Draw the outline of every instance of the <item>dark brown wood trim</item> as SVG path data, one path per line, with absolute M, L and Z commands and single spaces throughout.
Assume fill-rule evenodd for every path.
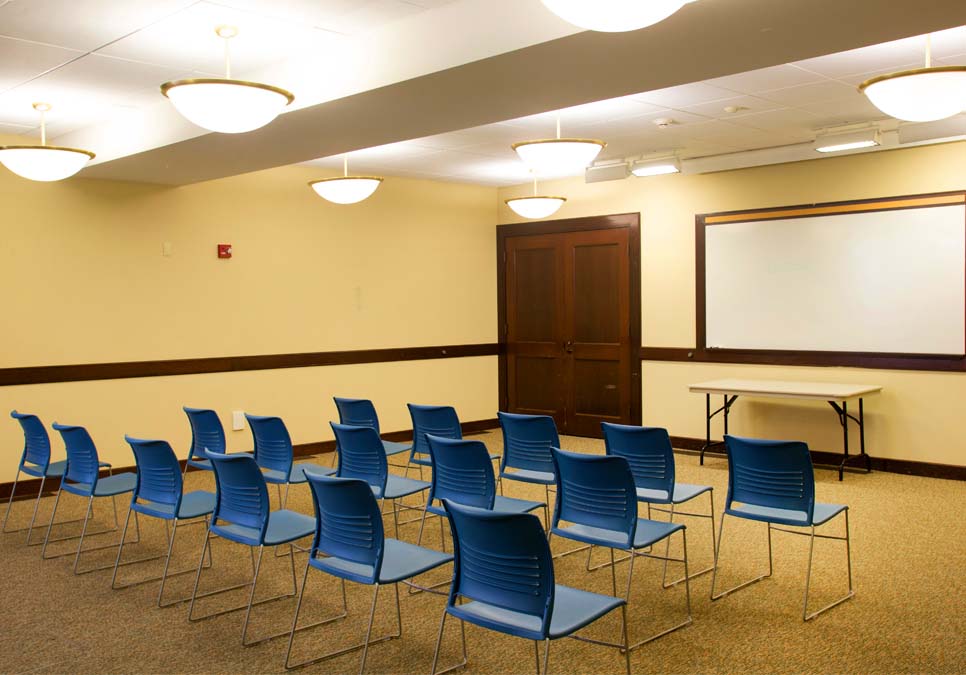
M 499 351 L 498 343 L 391 348 L 301 353 L 218 357 L 185 359 L 22 367 L 0 369 L 0 386 L 9 386 L 66 382 L 184 375 L 357 364 L 498 355 Z
M 640 358 L 644 361 L 660 361 L 798 366 L 829 366 L 852 367 L 887 370 L 911 370 L 953 372 L 966 372 L 966 357 L 952 356 L 850 352 L 803 352 L 768 350 L 741 350 L 719 349 L 701 351 L 695 348 L 642 347 Z
M 335 452 L 335 440 L 327 440 L 293 445 L 293 456 L 299 458 Z M 465 422 L 461 424 L 463 435 L 468 436 L 485 432 L 499 427 L 499 422 L 497 418 L 491 418 Z M 41 479 L 32 478 L 23 480 L 18 483 L 14 501 L 36 498 Z M 412 440 L 412 430 L 401 430 L 393 432 L 384 433 L 382 437 L 387 440 L 400 441 Z M 9 499 L 13 481 L 0 483 L 0 501 Z M 46 494 L 52 494 L 58 490 L 60 479 L 48 479 L 44 486 Z M 115 467 L 115 473 L 136 471 L 134 466 Z M 183 470 L 186 461 L 182 458 L 179 462 Z M 198 470 L 190 466 L 187 471 L 192 472 Z M 107 475 L 106 471 L 101 474 Z
M 966 466 L 953 465 L 886 458 L 871 457 L 873 471 L 880 471 L 884 472 L 961 481 L 966 481 Z M 843 454 L 824 451 L 810 450 L 814 465 L 826 468 L 833 468 L 837 470 Z M 697 454 L 704 443 L 704 439 L 676 436 L 672 436 L 671 441 L 674 448 L 686 454 Z M 709 449 L 706 453 L 706 457 L 724 457 L 724 453 L 716 449 Z M 854 470 L 847 466 L 846 472 Z
M 810 216 L 784 216 L 771 214 L 807 209 L 870 205 L 863 212 L 902 210 L 908 208 L 927 208 L 931 206 L 905 206 L 901 202 L 911 200 L 950 197 L 957 197 L 966 203 L 966 190 L 887 197 L 701 214 L 695 215 L 695 330 L 697 346 L 693 349 L 642 348 L 642 360 L 663 360 L 766 365 L 851 367 L 894 370 L 914 370 L 948 372 L 966 372 L 966 344 L 963 354 L 941 355 L 868 352 L 851 352 L 731 349 L 708 349 L 706 345 L 706 284 L 705 231 L 710 219 L 726 216 L 748 216 L 728 223 Z M 883 208 L 872 208 L 876 204 L 884 204 Z M 756 219 L 755 214 L 770 214 Z
M 497 260 L 498 326 L 499 362 L 498 382 L 500 411 L 508 409 L 506 342 L 506 329 L 507 325 L 505 280 L 506 272 L 505 243 L 508 237 L 546 234 L 553 234 L 619 228 L 629 228 L 630 282 L 630 314 L 631 350 L 639 350 L 642 338 L 641 293 L 641 248 L 640 213 L 624 213 L 547 221 L 504 224 L 497 226 L 496 252 Z M 630 401 L 632 424 L 640 424 L 642 417 L 642 390 L 640 361 L 632 358 L 632 364 Z

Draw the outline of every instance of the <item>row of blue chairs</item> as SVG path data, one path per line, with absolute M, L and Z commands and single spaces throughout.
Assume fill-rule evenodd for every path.
M 359 648 L 363 649 L 363 669 L 368 645 L 375 643 L 371 639 L 371 625 L 379 583 L 408 582 L 412 577 L 449 562 L 448 554 L 420 547 L 426 516 L 433 513 L 449 520 L 456 558 L 456 570 L 439 635 L 441 641 L 446 614 L 523 637 L 533 637 L 532 617 L 520 623 L 513 603 L 496 592 L 507 605 L 494 605 L 510 613 L 504 615 L 480 599 L 472 600 L 480 591 L 470 583 L 471 593 L 461 592 L 460 560 L 468 560 L 458 522 L 472 522 L 481 518 L 490 525 L 462 525 L 470 530 L 512 528 L 532 529 L 534 520 L 542 535 L 544 530 L 536 518 L 527 514 L 542 507 L 547 508 L 547 503 L 512 499 L 497 493 L 491 461 L 495 459 L 481 442 L 460 439 L 458 418 L 449 428 L 433 427 L 447 436 L 423 432 L 415 435 L 410 451 L 411 459 L 418 445 L 420 456 L 433 471 L 431 482 L 416 481 L 389 473 L 387 458 L 406 449 L 393 453 L 379 435 L 378 421 L 371 403 L 366 402 L 372 410 L 363 427 L 357 424 L 333 424 L 338 448 L 338 478 L 325 480 L 334 470 L 321 466 L 302 463 L 295 470 L 291 457 L 291 442 L 279 418 L 248 416 L 255 440 L 256 455 L 213 453 L 204 443 L 217 446 L 218 433 L 195 423 L 197 418 L 216 416 L 212 411 L 187 409 L 193 432 L 192 457 L 199 467 L 214 470 L 218 489 L 217 496 L 202 490 L 182 495 L 182 476 L 174 453 L 165 441 L 150 441 L 128 438 L 138 465 L 131 505 L 118 548 L 112 585 L 117 581 L 118 565 L 141 562 L 137 560 L 121 563 L 122 552 L 130 519 L 134 513 L 136 528 L 138 513 L 174 521 L 158 601 L 161 605 L 174 537 L 180 520 L 208 523 L 208 532 L 197 570 L 196 582 L 189 609 L 189 618 L 196 620 L 246 608 L 242 640 L 244 644 L 253 644 L 284 635 L 290 636 L 286 665 L 296 667 L 290 661 L 292 643 L 297 632 L 344 617 L 347 609 L 343 584 L 343 611 L 341 615 L 305 626 L 297 626 L 309 566 L 338 575 L 343 572 L 342 580 L 358 581 L 367 578 L 376 588 L 370 613 L 370 623 L 365 642 L 309 661 L 313 662 Z M 691 620 L 689 578 L 687 567 L 687 549 L 684 526 L 673 522 L 674 506 L 706 493 L 710 496 L 712 537 L 714 543 L 713 492 L 709 486 L 692 486 L 676 484 L 674 477 L 673 453 L 665 430 L 604 424 L 604 434 L 608 456 L 604 457 L 568 453 L 558 450 L 559 441 L 551 418 L 499 413 L 504 433 L 505 450 L 501 460 L 500 479 L 523 472 L 520 479 L 530 482 L 543 482 L 546 488 L 557 486 L 553 521 L 545 540 L 546 556 L 550 556 L 549 537 L 558 536 L 611 550 L 612 596 L 583 597 L 577 589 L 563 590 L 563 596 L 578 598 L 582 608 L 564 610 L 567 601 L 557 598 L 550 606 L 558 608 L 542 615 L 546 628 L 539 639 L 547 641 L 545 660 L 549 652 L 549 639 L 571 634 L 591 621 L 619 607 L 624 612 L 630 593 L 634 556 L 656 557 L 665 561 L 665 583 L 668 560 L 684 564 L 684 576 L 666 587 L 685 581 L 688 616 L 684 622 L 633 645 L 628 643 L 625 615 L 623 643 L 605 643 L 620 648 L 626 654 L 641 644 L 688 624 Z M 848 551 L 848 508 L 814 503 L 814 486 L 807 448 L 802 444 L 790 444 L 777 448 L 774 443 L 729 438 L 729 498 L 718 534 L 714 565 L 701 573 L 716 569 L 724 516 L 729 515 L 767 521 L 768 525 L 770 564 L 772 519 L 779 516 L 784 525 L 811 525 L 814 545 L 814 528 L 844 511 L 846 519 L 846 542 Z M 345 531 L 348 524 L 361 522 L 362 516 L 328 516 L 328 531 L 323 526 L 323 515 L 327 510 L 321 506 L 321 491 L 348 495 L 360 491 L 358 485 L 365 486 L 371 504 L 365 507 L 379 514 L 378 501 L 429 491 L 416 545 L 399 541 L 395 504 L 393 510 L 397 539 L 384 539 L 390 550 L 404 553 L 389 553 L 391 561 L 398 555 L 408 563 L 402 566 L 413 574 L 399 576 L 399 569 L 381 582 L 377 581 L 380 576 L 360 576 L 359 564 L 367 564 L 349 557 L 343 560 L 327 541 L 326 536 L 342 542 L 339 547 L 359 536 L 357 531 Z M 210 542 L 213 535 L 258 548 L 258 557 L 252 556 L 253 572 L 248 605 L 197 618 L 193 613 L 196 600 L 229 588 L 198 594 L 198 584 L 207 559 L 207 566 L 211 564 Z M 276 598 L 253 602 L 263 547 L 287 545 L 291 556 L 292 592 L 278 597 L 287 597 L 299 593 L 298 606 L 291 630 L 251 641 L 247 637 L 249 619 L 253 606 Z M 64 438 L 70 460 L 87 467 L 86 477 L 94 479 L 86 484 L 90 501 L 82 535 L 86 528 L 94 496 L 114 496 L 130 479 L 111 481 L 96 478 L 101 467 L 89 436 L 83 428 L 54 425 Z M 284 509 L 285 501 L 279 492 L 279 510 L 269 509 L 266 483 L 273 477 L 277 483 L 310 482 L 316 518 Z M 790 505 L 788 501 L 795 488 L 786 467 L 768 465 L 768 460 L 778 457 L 787 465 L 791 456 L 806 459 L 808 471 L 797 471 L 805 497 Z M 293 542 L 310 535 L 315 534 L 300 593 L 296 581 Z M 629 552 L 630 566 L 627 589 L 622 598 L 617 595 L 614 549 Z M 680 560 L 658 555 L 646 552 L 662 540 L 669 544 L 671 535 L 678 532 L 682 535 L 684 555 Z M 637 518 L 637 501 L 669 505 L 669 523 Z M 778 481 L 780 495 L 770 494 L 768 504 L 756 504 L 755 499 L 764 494 L 762 486 L 769 477 Z M 811 570 L 811 547 L 806 585 L 804 616 L 806 620 L 851 597 L 851 568 L 849 564 L 849 595 L 811 615 L 807 614 L 808 588 Z M 570 615 L 588 618 L 580 609 L 609 607 L 579 626 L 563 619 Z M 752 458 L 759 465 L 748 480 L 748 467 L 741 462 L 749 452 L 765 455 Z M 502 555 L 476 547 L 472 554 L 478 558 L 482 550 L 490 564 Z M 762 576 L 716 595 L 712 580 L 712 600 L 767 576 Z M 458 598 L 469 598 L 481 615 L 464 609 Z M 262 452 L 262 462 L 257 459 L 260 444 L 264 447 L 269 440 L 270 453 Z M 520 447 L 524 448 L 524 466 L 520 466 L 520 454 L 513 451 Z M 506 620 L 502 626 L 494 625 L 494 615 Z M 329 513 L 341 502 L 328 500 Z M 75 573 L 83 542 L 82 538 L 75 560 Z M 489 543 L 494 546 L 504 539 L 501 535 Z M 74 475 L 69 462 L 64 476 Z M 397 622 L 399 613 L 398 586 L 396 592 Z M 220 430 L 221 448 L 224 448 L 224 433 Z M 333 568 L 331 557 L 342 561 Z M 806 475 L 812 482 L 809 497 Z M 511 583 L 503 579 L 502 592 Z M 20 417 L 26 437 L 28 427 Z M 450 407 L 446 416 L 456 418 Z M 219 466 L 232 466 L 220 473 Z M 38 459 L 37 453 L 32 453 L 31 460 Z M 66 478 L 67 486 L 76 482 Z M 28 461 L 28 465 L 38 466 L 34 461 Z M 780 498 L 785 500 L 779 505 L 775 500 Z M 562 632 L 561 626 L 573 628 Z M 780 506 L 796 506 L 784 510 Z M 548 569 L 552 579 L 552 563 Z M 563 527 L 561 520 L 571 524 Z M 356 488 L 344 487 L 356 483 Z M 257 509 L 250 511 L 256 501 Z M 244 584 L 231 588 L 248 587 Z M 47 449 L 49 465 L 49 439 Z M 199 439 L 201 452 L 197 452 Z M 374 530 L 368 534 L 375 538 Z

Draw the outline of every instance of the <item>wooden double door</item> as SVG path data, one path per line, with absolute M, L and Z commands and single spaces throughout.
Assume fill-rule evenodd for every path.
M 538 224 L 543 230 L 559 228 L 565 231 L 512 235 L 512 230 L 502 237 L 503 310 L 505 351 L 503 370 L 503 408 L 511 412 L 553 415 L 561 434 L 600 437 L 602 421 L 630 424 L 640 424 L 640 246 L 637 214 Z M 526 225 L 503 227 L 523 229 Z

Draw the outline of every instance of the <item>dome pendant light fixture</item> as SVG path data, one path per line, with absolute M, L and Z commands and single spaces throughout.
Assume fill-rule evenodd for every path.
M 560 119 L 558 115 L 556 124 L 557 134 L 556 139 L 540 139 L 513 143 L 511 147 L 534 174 L 561 173 L 569 173 L 576 174 L 584 171 L 594 160 L 606 145 L 604 141 L 595 139 L 561 138 Z
M 161 85 L 161 91 L 181 114 L 194 124 L 211 131 L 223 133 L 243 133 L 257 129 L 273 121 L 294 99 L 294 95 L 287 90 L 267 84 L 231 79 L 229 40 L 237 35 L 238 29 L 232 26 L 219 26 L 214 32 L 225 41 L 225 78 L 196 78 L 171 81 Z
M 925 62 L 925 68 L 897 72 L 871 78 L 858 87 L 880 111 L 890 116 L 904 121 L 917 122 L 934 121 L 954 116 L 966 110 L 966 65 L 931 67 L 931 38 L 927 35 Z
M 343 177 L 330 178 L 309 182 L 309 186 L 320 196 L 331 202 L 341 204 L 349 204 L 361 202 L 373 194 L 384 179 L 376 176 L 348 176 L 348 155 L 344 155 L 344 173 Z
M 555 196 L 543 196 L 537 194 L 537 180 L 534 176 L 533 187 L 533 195 L 508 199 L 504 201 L 517 215 L 529 219 L 538 219 L 545 218 L 556 213 L 567 200 L 563 197 Z
M 562 19 L 580 28 L 587 30 L 603 32 L 623 32 L 635 30 L 655 24 L 669 17 L 687 4 L 697 0 L 541 0 L 547 8 Z
M 46 114 L 52 107 L 46 103 L 34 103 L 33 108 L 39 112 L 41 117 L 41 145 L 17 145 L 0 147 L 0 163 L 21 177 L 36 181 L 50 182 L 65 179 L 77 173 L 94 157 L 94 153 L 84 150 L 64 147 L 48 146 L 46 142 Z

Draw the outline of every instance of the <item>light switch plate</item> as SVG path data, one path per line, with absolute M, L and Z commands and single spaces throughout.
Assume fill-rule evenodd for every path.
M 246 420 L 244 411 L 232 411 L 232 430 L 236 431 L 244 429 Z

